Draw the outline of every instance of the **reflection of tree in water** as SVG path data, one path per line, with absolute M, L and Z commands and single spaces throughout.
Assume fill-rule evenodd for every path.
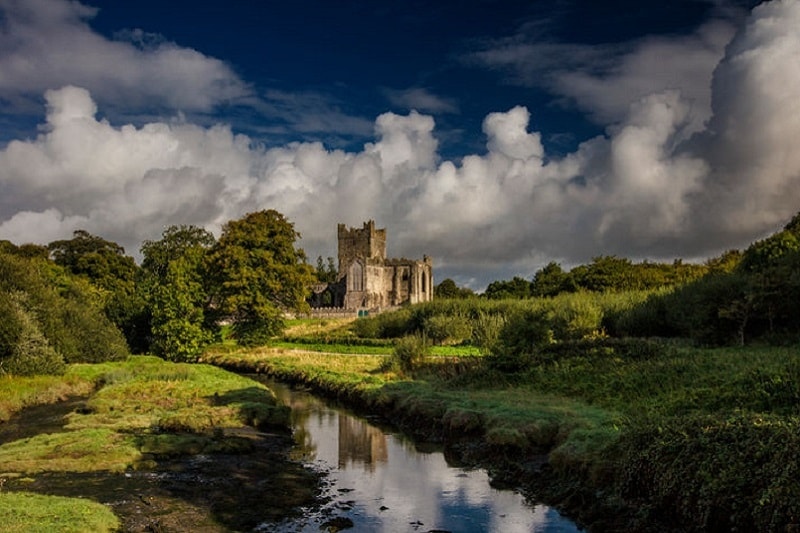
M 386 462 L 388 457 L 386 437 L 382 431 L 361 421 L 346 415 L 339 414 L 339 468 L 347 467 L 348 462 L 357 463 L 363 463 L 367 470 L 373 471 L 376 464 L 380 462 Z

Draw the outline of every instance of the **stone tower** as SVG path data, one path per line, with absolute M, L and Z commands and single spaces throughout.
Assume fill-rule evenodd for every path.
M 340 276 L 345 272 L 348 266 L 358 259 L 365 263 L 386 260 L 386 229 L 376 229 L 374 219 L 364 223 L 362 228 L 349 228 L 344 224 L 338 224 L 338 256 Z

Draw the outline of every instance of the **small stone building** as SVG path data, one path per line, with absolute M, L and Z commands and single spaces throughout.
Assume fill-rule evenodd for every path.
M 386 229 L 376 229 L 374 220 L 369 220 L 360 228 L 349 228 L 342 224 L 338 224 L 338 278 L 336 283 L 319 284 L 314 287 L 314 293 L 310 301 L 312 308 L 330 307 L 348 310 L 378 310 L 403 304 L 430 301 L 433 297 L 432 259 L 424 255 L 422 260 L 386 259 Z

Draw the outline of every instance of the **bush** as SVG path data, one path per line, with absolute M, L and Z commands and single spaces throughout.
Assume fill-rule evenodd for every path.
M 767 415 L 741 413 L 722 420 L 717 416 L 698 416 L 644 424 L 625 434 L 620 442 L 623 460 L 620 481 L 622 496 L 648 502 L 649 506 L 641 509 L 676 524 L 694 525 L 705 531 L 788 531 L 790 525 L 796 525 L 800 512 L 799 462 L 792 460 L 800 454 L 800 426 L 796 418 L 775 417 Z
M 445 315 L 435 315 L 426 319 L 424 323 L 423 330 L 426 336 L 436 344 L 456 344 L 468 339 L 472 336 L 472 327 L 469 320 L 465 317 L 460 315 L 451 316 Z
M 603 310 L 597 302 L 597 298 L 585 293 L 564 294 L 551 302 L 552 308 L 550 316 L 554 337 L 559 340 L 580 339 L 600 330 L 603 316 Z
M 0 355 L 0 374 L 8 374 L 29 376 L 39 374 L 62 374 L 66 368 L 63 358 L 55 351 L 39 328 L 35 319 L 24 307 L 26 296 L 22 293 L 7 293 L 0 301 Z
M 430 350 L 430 345 L 425 337 L 420 335 L 410 335 L 398 339 L 395 345 L 394 351 L 392 355 L 389 359 L 390 365 L 397 368 L 402 372 L 407 373 L 411 372 L 420 366 L 429 354 Z
M 480 348 L 485 353 L 492 353 L 496 347 L 502 330 L 506 323 L 506 319 L 504 315 L 481 312 L 473 322 L 472 329 L 472 343 Z
M 418 332 L 418 328 L 415 327 L 414 317 L 410 308 L 402 308 L 397 310 L 383 313 L 370 317 L 357 320 L 354 324 L 354 331 L 356 335 L 362 338 L 398 338 Z
M 526 309 L 513 314 L 508 318 L 499 335 L 498 340 L 489 359 L 490 366 L 499 370 L 507 372 L 516 372 L 524 370 L 530 366 L 534 356 L 542 345 L 553 343 L 553 333 L 550 327 L 550 322 L 547 312 L 541 309 Z

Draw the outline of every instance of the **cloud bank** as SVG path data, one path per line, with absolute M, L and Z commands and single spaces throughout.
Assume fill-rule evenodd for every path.
M 118 40 L 109 40 L 92 31 L 86 22 L 96 15 L 97 10 L 79 3 L 53 0 L 0 0 L 3 17 L 0 22 L 0 98 L 17 100 L 32 95 L 41 95 L 45 90 L 70 84 L 88 88 L 96 98 L 109 105 L 125 102 L 125 106 L 205 112 L 211 111 L 217 104 L 250 98 L 252 90 L 223 62 L 138 30 L 121 33 Z
M 409 115 L 383 114 L 375 120 L 375 141 L 354 152 L 329 149 L 319 143 L 295 143 L 280 147 L 263 147 L 223 125 L 205 127 L 182 121 L 154 121 L 143 126 L 114 125 L 98 117 L 94 94 L 73 84 L 45 92 L 47 117 L 37 139 L 12 141 L 0 153 L 0 237 L 17 242 L 50 242 L 81 228 L 119 242 L 134 253 L 144 239 L 155 239 L 167 224 L 197 224 L 217 232 L 222 223 L 256 209 L 275 208 L 294 220 L 308 254 L 335 255 L 335 224 L 359 225 L 368 218 L 389 229 L 389 254 L 399 256 L 433 255 L 441 278 L 448 277 L 479 287 L 510 274 L 530 275 L 550 259 L 573 265 L 603 253 L 654 259 L 708 257 L 730 247 L 741 247 L 784 224 L 800 207 L 800 75 L 800 2 L 776 0 L 757 7 L 714 63 L 705 65 L 703 75 L 709 87 L 706 101 L 680 86 L 658 88 L 632 100 L 603 136 L 585 141 L 575 152 L 560 158 L 549 158 L 535 129 L 535 116 L 521 106 L 486 116 L 482 127 L 487 139 L 485 152 L 454 161 L 442 160 L 438 153 L 433 118 L 413 111 Z

